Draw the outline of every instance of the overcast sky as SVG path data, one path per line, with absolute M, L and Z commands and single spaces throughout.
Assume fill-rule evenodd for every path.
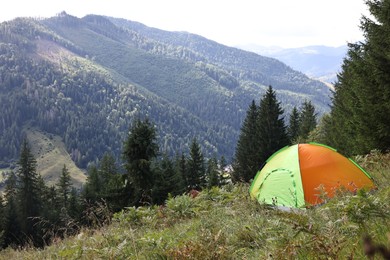
M 363 39 L 359 26 L 362 14 L 369 14 L 363 0 L 139 0 L 135 1 L 131 0 L 10 0 L 2 4 L 0 11 L 0 21 L 6 21 L 20 16 L 39 17 L 51 17 L 62 11 L 78 17 L 82 17 L 87 14 L 99 14 L 136 21 L 149 26 L 171 31 L 185 31 L 201 35 L 205 37 L 230 46 L 253 44 L 265 46 L 278 46 L 286 48 L 314 45 L 338 46 Z

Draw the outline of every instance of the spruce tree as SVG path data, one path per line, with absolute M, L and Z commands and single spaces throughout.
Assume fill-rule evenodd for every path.
M 168 198 L 168 194 L 174 196 L 182 194 L 184 191 L 184 184 L 182 176 L 179 172 L 175 170 L 174 164 L 170 158 L 165 154 L 159 164 L 158 170 L 156 170 L 156 179 L 152 194 L 153 196 L 153 203 L 162 204 Z
M 21 232 L 18 214 L 17 205 L 17 177 L 12 171 L 8 176 L 6 180 L 6 184 L 4 194 L 5 201 L 4 210 L 3 215 L 4 213 L 3 234 L 3 246 L 5 247 L 14 244 L 16 245 L 20 243 Z
M 74 219 L 76 223 L 81 219 L 81 208 L 80 197 L 76 189 L 77 188 L 72 187 L 69 198 L 68 215 L 73 219 Z
M 260 149 L 258 153 L 257 170 L 261 169 L 260 168 L 273 153 L 285 146 L 289 144 L 289 139 L 287 135 L 286 127 L 282 116 L 283 114 L 283 109 L 282 109 L 279 101 L 277 100 L 275 92 L 270 85 L 260 102 L 257 125 L 258 131 L 259 147 Z M 252 172 L 252 178 L 253 178 L 257 171 Z
M 218 167 L 218 162 L 216 158 L 217 157 L 213 157 L 209 159 L 207 163 L 207 187 L 210 188 L 216 186 L 218 186 L 217 187 L 221 185 L 221 181 L 220 174 Z
M 113 155 L 108 153 L 105 153 L 100 161 L 99 168 L 99 174 L 101 178 L 102 184 L 102 191 L 103 195 L 107 198 L 110 197 L 110 193 L 116 193 L 120 187 L 122 183 L 121 184 L 120 176 L 118 172 L 118 167 L 117 167 L 115 159 Z
M 349 155 L 354 154 L 363 154 L 368 152 L 373 149 L 378 149 L 382 151 L 387 151 L 390 147 L 390 122 L 389 118 L 390 110 L 390 37 L 390 0 L 383 0 L 379 1 L 369 0 L 365 2 L 368 5 L 372 18 L 366 17 L 362 17 L 360 26 L 363 31 L 365 38 L 364 42 L 349 44 L 349 50 L 342 66 L 342 70 L 335 85 L 331 114 L 331 119 L 327 124 L 327 138 L 328 144 L 333 146 L 342 152 Z
M 204 163 L 204 159 L 200 146 L 197 141 L 194 137 L 190 146 L 190 154 L 187 163 L 187 177 L 189 188 L 190 189 L 196 189 L 198 190 L 204 188 L 206 184 L 206 180 Z
M 311 131 L 313 131 L 316 127 L 317 123 L 316 118 L 317 114 L 316 116 L 315 108 L 310 101 L 305 100 L 302 107 L 301 111 L 299 115 L 299 136 L 301 140 L 306 141 Z
M 124 186 L 123 175 L 119 173 L 118 167 L 115 159 L 113 155 L 109 153 L 105 153 L 100 161 L 98 170 L 99 178 L 101 183 L 101 187 L 99 197 L 103 198 L 109 205 L 112 210 L 117 211 L 122 209 L 125 205 L 124 201 L 126 196 L 127 191 L 123 189 Z
M 72 184 L 70 174 L 65 164 L 64 165 L 61 172 L 60 178 L 57 184 L 58 189 L 58 193 L 59 193 L 62 206 L 63 207 L 66 209 L 68 208 L 68 202 L 70 193 L 72 186 Z
M 36 161 L 32 153 L 27 140 L 24 140 L 21 150 L 19 162 L 18 161 L 19 169 L 17 174 L 18 186 L 18 193 L 17 191 L 18 199 L 18 213 L 21 231 L 26 237 L 22 238 L 23 242 L 33 241 L 35 245 L 40 245 L 41 241 L 37 241 L 40 239 L 35 235 L 37 234 L 36 225 L 41 213 L 42 202 L 40 198 L 41 192 L 39 185 L 39 176 L 36 171 Z
M 300 123 L 299 120 L 299 114 L 298 110 L 296 106 L 294 106 L 291 112 L 289 119 L 289 125 L 287 130 L 289 139 L 290 139 L 290 143 L 293 143 L 297 141 L 299 136 Z
M 151 199 L 151 191 L 154 185 L 154 173 L 152 169 L 151 164 L 158 154 L 158 149 L 159 149 L 156 138 L 156 133 L 155 129 L 148 119 L 142 121 L 138 118 L 134 123 L 124 144 L 123 157 L 127 174 L 128 183 L 132 186 L 134 193 L 134 203 L 139 204 L 150 203 Z
M 253 100 L 246 113 L 246 116 L 241 127 L 241 129 L 238 141 L 236 148 L 234 161 L 233 165 L 234 169 L 232 177 L 233 181 L 235 182 L 239 181 L 248 182 L 252 179 L 254 175 L 260 166 L 260 163 L 258 158 L 259 154 L 259 147 L 260 145 L 259 140 L 257 123 L 258 119 L 258 108 Z
M 102 183 L 101 179 L 99 175 L 98 168 L 94 165 L 90 165 L 88 168 L 87 173 L 88 175 L 84 190 L 84 197 L 90 202 L 94 202 L 98 201 L 101 196 L 101 191 Z
M 181 177 L 183 181 L 183 191 L 189 189 L 189 183 L 187 171 L 187 160 L 185 155 L 183 154 L 185 153 L 181 153 L 181 155 L 176 157 L 176 171 Z

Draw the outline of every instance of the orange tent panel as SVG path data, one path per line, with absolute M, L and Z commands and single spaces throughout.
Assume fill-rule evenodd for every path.
M 321 203 L 321 199 L 320 196 L 321 192 L 326 192 L 327 197 L 332 197 L 335 195 L 335 191 L 342 186 L 347 189 L 354 192 L 359 187 L 373 188 L 374 186 L 372 181 L 355 163 L 328 147 L 320 145 L 304 144 L 299 144 L 299 162 L 304 193 L 305 201 L 313 205 Z

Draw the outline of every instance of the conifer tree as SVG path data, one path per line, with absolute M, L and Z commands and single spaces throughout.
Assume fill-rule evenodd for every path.
M 245 182 L 249 182 L 253 177 L 255 173 L 258 169 L 260 167 L 258 158 L 259 154 L 259 147 L 260 145 L 259 140 L 257 123 L 258 119 L 258 108 L 253 100 L 246 113 L 246 116 L 241 127 L 241 129 L 236 149 L 233 167 L 234 167 L 234 170 L 232 178 L 234 182 L 241 181 Z
M 175 165 L 176 171 L 181 177 L 183 181 L 184 190 L 183 191 L 187 190 L 189 187 L 189 183 L 187 171 L 187 160 L 185 155 L 183 154 L 185 153 L 181 153 L 181 155 L 176 157 L 176 167 Z
M 101 187 L 99 197 L 104 199 L 109 205 L 112 210 L 117 211 L 122 209 L 126 205 L 125 201 L 128 196 L 128 190 L 124 190 L 124 186 L 123 175 L 119 173 L 118 167 L 114 156 L 109 153 L 105 153 L 100 161 L 99 166 L 98 173 L 101 184 Z
M 182 176 L 179 172 L 175 170 L 174 164 L 168 156 L 164 154 L 159 164 L 158 170 L 156 170 L 156 179 L 152 194 L 153 196 L 153 203 L 161 204 L 166 200 L 169 193 L 173 196 L 179 195 L 184 192 L 184 184 Z
M 94 165 L 90 165 L 87 171 L 88 175 L 84 191 L 84 197 L 89 201 L 94 202 L 98 200 L 100 198 L 101 194 L 101 188 L 102 184 L 101 179 L 99 175 L 98 168 Z
M 81 205 L 79 199 L 80 197 L 77 192 L 76 188 L 72 187 L 69 198 L 69 202 L 68 211 L 69 216 L 77 222 L 77 220 L 80 220 L 81 216 Z
M 64 164 L 60 177 L 60 178 L 57 184 L 58 188 L 58 190 L 62 204 L 62 208 L 63 206 L 66 210 L 68 207 L 68 202 L 70 193 L 72 186 L 72 184 L 70 174 L 65 164 Z
M 61 234 L 61 232 L 58 232 L 64 225 L 61 219 L 61 213 L 66 213 L 65 208 L 62 208 L 62 202 L 57 191 L 55 185 L 47 187 L 44 182 L 43 178 L 39 178 L 39 183 L 41 194 L 41 200 L 45 202 L 42 204 L 41 215 L 40 220 L 37 225 L 38 230 L 36 235 L 38 235 L 43 238 L 46 243 L 50 241 L 52 235 L 56 233 L 59 237 Z
M 331 113 L 331 119 L 327 124 L 327 138 L 328 144 L 333 146 L 345 154 L 363 154 L 368 152 L 373 149 L 378 149 L 382 151 L 387 151 L 390 147 L 390 122 L 389 118 L 390 110 L 390 47 L 390 21 L 389 17 L 390 9 L 390 0 L 369 0 L 365 2 L 368 6 L 372 17 L 362 17 L 360 26 L 365 36 L 365 40 L 361 42 L 350 44 L 347 56 L 344 60 L 341 73 L 338 76 L 338 80 L 335 85 L 335 89 Z
M 286 127 L 284 123 L 283 115 L 283 111 L 281 107 L 280 102 L 277 100 L 275 92 L 270 85 L 260 102 L 257 125 L 258 129 L 258 138 L 260 142 L 259 147 L 257 166 L 257 170 L 261 169 L 260 168 L 273 153 L 285 146 L 289 144 L 289 139 L 287 135 Z M 257 171 L 252 172 L 252 178 L 253 178 Z
M 207 163 L 207 187 L 210 188 L 215 186 L 219 186 L 221 185 L 221 181 L 220 174 L 218 167 L 218 162 L 216 158 L 217 157 L 213 157 L 209 159 Z
M 37 230 L 36 230 L 37 217 L 40 217 L 41 213 L 42 202 L 40 198 L 41 192 L 39 186 L 39 176 L 36 171 L 36 161 L 32 153 L 27 140 L 24 140 L 21 150 L 19 162 L 19 169 L 17 174 L 18 186 L 18 212 L 21 230 L 21 231 L 25 236 L 23 241 L 33 240 L 35 245 L 39 245 L 38 237 L 36 237 Z
M 205 187 L 206 183 L 204 162 L 204 158 L 199 144 L 196 139 L 197 138 L 194 138 L 190 146 L 190 152 L 189 157 L 187 163 L 187 177 L 189 188 L 190 189 L 201 189 Z
M 155 129 L 147 118 L 144 122 L 137 118 L 134 123 L 124 144 L 123 157 L 127 174 L 128 183 L 130 183 L 134 192 L 134 199 L 136 204 L 149 203 L 151 199 L 151 191 L 154 185 L 154 173 L 152 169 L 151 164 L 158 154 L 158 148 Z
M 299 118 L 299 114 L 298 110 L 296 106 L 294 106 L 291 112 L 289 119 L 289 125 L 287 130 L 290 141 L 290 143 L 296 142 L 298 138 L 299 134 L 300 125 Z
M 17 208 L 17 177 L 12 171 L 8 176 L 6 180 L 6 184 L 4 193 L 5 203 L 4 210 L 3 215 L 4 213 L 3 234 L 3 246 L 5 247 L 12 244 L 16 244 L 20 243 L 19 238 L 21 235 L 20 225 L 19 220 Z
M 121 184 L 120 181 L 120 177 L 118 173 L 118 167 L 117 167 L 115 159 L 113 155 L 108 153 L 105 153 L 100 161 L 99 174 L 101 176 L 102 182 L 102 192 L 107 198 L 109 195 L 109 193 L 113 192 L 115 193 Z
M 310 133 L 310 132 L 314 130 L 317 124 L 316 117 L 315 108 L 310 101 L 305 100 L 302 107 L 301 111 L 299 115 L 299 136 L 302 140 L 306 141 L 308 137 Z

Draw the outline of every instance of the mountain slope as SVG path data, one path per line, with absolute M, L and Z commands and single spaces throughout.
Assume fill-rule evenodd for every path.
M 72 159 L 78 166 L 85 168 L 91 162 L 97 161 L 106 152 L 112 152 L 119 160 L 123 143 L 132 120 L 137 117 L 148 117 L 156 124 L 161 150 L 170 154 L 186 152 L 191 139 L 197 137 L 207 156 L 215 154 L 232 158 L 242 120 L 251 101 L 260 99 L 268 85 L 272 85 L 287 113 L 293 105 L 300 105 L 304 99 L 310 99 L 320 114 L 328 110 L 329 96 L 328 88 L 320 82 L 311 80 L 301 73 L 294 71 L 279 61 L 219 44 L 199 36 L 181 32 L 166 32 L 121 19 L 90 15 L 81 19 L 63 13 L 58 16 L 42 20 L 20 18 L 0 24 L 0 108 L 3 112 L 0 116 L 0 161 L 11 161 L 17 158 L 25 124 L 29 124 L 38 129 L 61 137 Z
M 85 173 L 77 167 L 71 159 L 65 148 L 63 141 L 57 136 L 49 135 L 34 129 L 29 129 L 26 134 L 27 139 L 32 148 L 32 152 L 37 161 L 37 171 L 45 180 L 48 186 L 56 185 L 58 180 L 58 175 L 60 175 L 65 164 L 69 172 L 74 187 L 79 188 L 85 183 L 86 179 Z
M 170 32 L 148 27 L 139 23 L 117 18 L 108 18 L 110 21 L 123 28 L 133 31 L 157 42 L 161 42 L 168 45 L 167 49 L 170 50 L 171 55 L 191 62 L 206 63 L 209 65 L 216 66 L 224 71 L 228 75 L 232 76 L 242 84 L 247 81 L 264 86 L 272 85 L 275 89 L 279 90 L 278 94 L 283 95 L 291 91 L 305 94 L 317 104 L 319 110 L 323 112 L 328 110 L 328 89 L 321 83 L 311 79 L 299 72 L 293 70 L 283 63 L 275 59 L 255 54 L 235 48 L 225 46 L 197 35 L 192 34 L 185 32 Z M 159 53 L 154 49 L 140 46 L 152 53 Z M 325 98 L 322 100 L 316 98 L 320 96 Z

